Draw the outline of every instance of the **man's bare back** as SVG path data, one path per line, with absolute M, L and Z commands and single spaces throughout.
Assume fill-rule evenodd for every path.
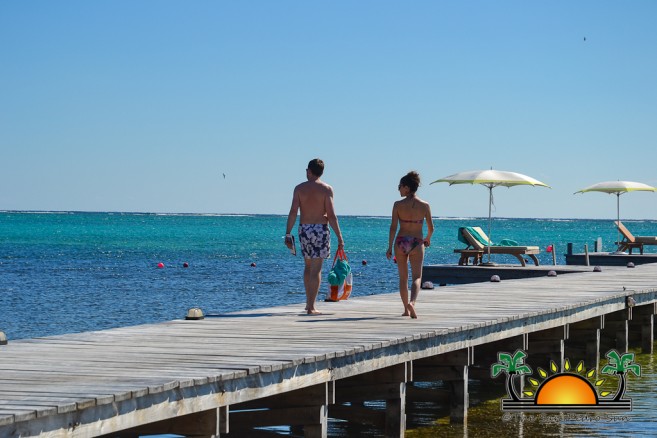
M 324 224 L 328 223 L 328 209 L 331 209 L 332 203 L 329 202 L 333 196 L 333 190 L 329 185 L 319 180 L 307 181 L 300 184 L 295 188 L 295 195 L 298 199 L 300 210 L 300 224 Z

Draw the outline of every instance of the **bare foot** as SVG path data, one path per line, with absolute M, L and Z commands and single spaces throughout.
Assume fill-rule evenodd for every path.
M 316 310 L 312 309 L 313 310 L 307 310 L 307 314 L 310 315 L 321 315 L 321 312 L 320 312 Z
M 402 314 L 400 315 L 402 316 L 409 316 L 409 315 L 408 311 L 406 311 Z
M 409 303 L 406 307 L 408 313 L 412 319 L 417 319 L 417 315 L 413 304 L 411 303 Z

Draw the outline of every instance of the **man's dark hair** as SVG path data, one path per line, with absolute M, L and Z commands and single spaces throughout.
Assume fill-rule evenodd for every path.
M 321 159 L 317 158 L 312 160 L 308 163 L 308 168 L 314 176 L 321 177 L 323 173 L 324 169 L 324 163 Z

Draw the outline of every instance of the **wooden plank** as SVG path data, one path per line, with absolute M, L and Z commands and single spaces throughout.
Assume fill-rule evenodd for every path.
M 15 422 L 15 418 L 14 414 L 0 413 L 0 426 L 9 425 Z

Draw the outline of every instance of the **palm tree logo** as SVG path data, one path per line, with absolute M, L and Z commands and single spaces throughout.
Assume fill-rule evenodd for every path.
M 616 393 L 612 391 L 599 391 L 606 380 L 596 377 L 596 369 L 586 370 L 583 361 L 572 367 L 569 359 L 565 359 L 561 371 L 555 362 L 550 360 L 549 372 L 539 367 L 537 371 L 542 382 L 536 378 L 528 377 L 527 382 L 536 389 L 529 388 L 519 395 L 516 391 L 514 382 L 521 376 L 533 374 L 532 368 L 525 364 L 527 353 L 518 349 L 515 353 L 498 352 L 498 362 L 491 365 L 491 377 L 495 378 L 502 374 L 506 374 L 506 390 L 509 397 L 501 400 L 502 411 L 545 411 L 549 412 L 572 411 L 616 411 L 632 409 L 632 400 L 624 398 L 628 374 L 641 375 L 640 365 L 634 363 L 634 353 L 621 354 L 615 350 L 610 350 L 606 355 L 610 362 L 601 369 L 601 374 L 619 376 L 619 381 Z
M 507 392 L 513 401 L 520 401 L 514 387 L 514 377 L 526 374 L 531 374 L 532 372 L 531 368 L 523 363 L 527 354 L 521 350 L 517 350 L 513 355 L 503 352 L 498 354 L 498 363 L 492 365 L 491 370 L 491 377 L 496 378 L 500 373 L 504 372 L 507 376 L 506 381 L 506 386 Z
M 616 401 L 620 401 L 625 394 L 627 374 L 632 373 L 638 377 L 641 375 L 641 366 L 633 363 L 634 359 L 634 353 L 626 353 L 621 355 L 615 350 L 611 350 L 605 355 L 609 360 L 609 364 L 604 366 L 601 371 L 601 374 L 617 375 L 620 377 L 618 389 L 613 400 Z

